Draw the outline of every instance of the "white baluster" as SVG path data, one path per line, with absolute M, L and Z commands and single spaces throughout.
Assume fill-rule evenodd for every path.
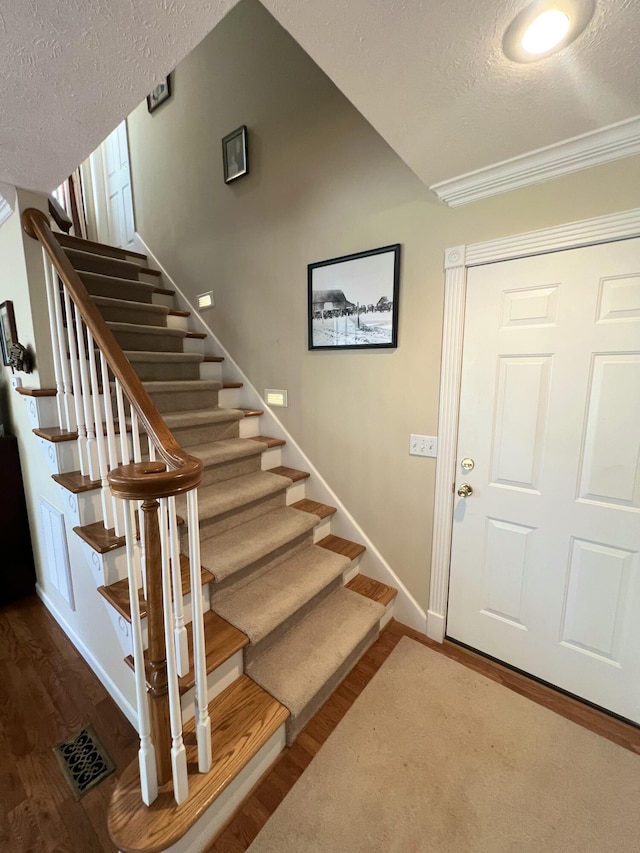
M 107 434 L 108 460 L 108 471 L 118 467 L 119 463 L 112 405 L 108 366 L 104 354 L 100 350 L 100 363 L 102 379 L 102 388 L 105 422 Z M 124 525 L 123 502 L 111 494 L 111 500 L 113 511 L 115 533 L 118 537 L 124 535 Z
M 162 554 L 162 584 L 169 704 L 172 741 L 171 754 L 174 797 L 179 805 L 188 798 L 188 783 L 186 753 L 182 735 L 182 717 L 174 641 L 174 626 L 171 591 L 170 549 L 167 522 L 167 498 L 160 498 L 160 534 Z
M 107 477 L 108 473 L 108 466 L 107 447 L 104 434 L 104 418 L 101 405 L 100 388 L 97 374 L 94 341 L 91 331 L 86 326 L 87 344 L 87 349 L 91 387 L 98 459 L 101 484 L 101 494 L 104 525 L 107 530 L 115 527 L 114 515 L 110 488 Z
M 58 411 L 58 421 L 62 429 L 66 428 L 66 416 L 64 408 L 64 390 L 61 358 L 64 354 L 63 347 L 63 339 L 59 339 L 55 310 L 55 301 L 60 296 L 55 292 L 54 284 L 57 280 L 56 273 L 43 246 L 42 252 L 45 277 L 49 318 L 54 364 L 54 371 L 56 386 L 56 403 Z
M 151 739 L 151 730 L 147 691 L 143 642 L 138 592 L 139 584 L 136 568 L 136 558 L 134 544 L 136 540 L 132 501 L 123 501 L 125 508 L 124 516 L 125 522 L 128 577 L 134 659 L 135 684 L 140 742 L 139 757 L 139 765 L 142 797 L 144 804 L 149 805 L 158 797 L 158 787 L 154 744 Z
M 145 600 L 147 596 L 146 550 L 145 545 L 145 528 L 142 517 L 142 502 L 138 502 L 139 536 L 140 538 L 139 543 L 141 563 L 143 568 L 142 575 L 142 581 Z M 130 404 L 130 414 L 132 435 L 133 451 L 133 458 L 136 463 L 142 461 L 141 447 L 140 442 L 139 423 L 137 413 L 134 408 Z
M 118 379 L 116 379 L 116 395 L 118 419 L 118 425 L 120 438 L 121 456 L 122 464 L 127 466 L 130 462 L 130 450 L 127 430 L 124 401 L 122 388 Z
M 208 710 L 206 668 L 203 613 L 203 598 L 200 580 L 200 544 L 197 489 L 187 492 L 189 550 L 192 608 L 195 683 L 195 716 L 198 751 L 198 767 L 200 772 L 208 772 L 211 766 L 211 726 Z
M 182 584 L 176 510 L 175 497 L 171 496 L 168 500 L 169 524 L 169 532 L 171 551 L 171 558 L 173 590 L 175 629 L 175 644 L 178 674 L 182 677 L 189 673 L 188 636 L 184 621 L 183 592 Z
M 76 305 L 74 305 L 76 332 L 80 370 L 80 378 L 82 394 L 82 401 L 87 433 L 87 440 L 86 445 L 88 464 L 88 475 L 93 480 L 99 479 L 99 472 L 97 456 L 96 436 L 90 397 L 90 383 L 87 368 L 83 329 L 84 323 Z
M 150 461 L 156 461 L 156 451 L 155 446 L 151 437 L 152 436 L 148 436 L 148 447 L 149 457 Z
M 67 289 L 63 285 L 63 295 L 67 320 L 67 329 L 68 359 L 72 380 L 74 409 L 78 435 L 77 444 L 78 448 L 81 474 L 88 477 L 89 471 L 86 443 L 87 439 L 83 406 L 83 391 L 80 380 L 79 357 L 76 336 L 74 332 L 72 303 Z
M 64 411 L 64 420 L 63 429 L 72 430 L 76 428 L 74 413 L 73 391 L 69 360 L 63 343 L 65 338 L 64 321 L 60 296 L 57 283 L 58 279 L 56 274 L 53 281 L 54 299 L 54 309 L 56 324 L 58 332 L 58 339 L 61 345 L 59 350 L 61 362 L 63 385 Z M 72 330 L 73 322 L 71 314 L 67 311 L 67 328 Z M 66 289 L 62 288 L 66 298 Z

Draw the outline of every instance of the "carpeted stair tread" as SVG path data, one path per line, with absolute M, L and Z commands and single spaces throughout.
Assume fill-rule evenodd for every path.
M 166 317 L 170 311 L 166 306 L 111 297 L 101 296 L 94 296 L 93 300 L 98 307 L 120 307 L 132 311 L 141 311 Z
M 239 410 L 216 407 L 210 407 L 208 408 L 167 413 L 163 413 L 163 418 L 170 430 L 186 427 L 198 426 L 242 420 L 243 415 Z
M 129 595 L 129 583 L 127 577 L 113 584 L 99 587 L 98 591 L 117 611 L 123 618 L 130 622 L 131 618 Z M 180 555 L 180 564 L 181 578 L 183 594 L 186 595 L 191 589 L 190 566 L 187 557 Z M 141 617 L 145 617 L 147 607 L 142 588 L 139 589 L 139 596 Z M 202 567 L 200 579 L 203 586 L 213 580 L 212 575 Z
M 310 532 L 317 523 L 317 519 L 309 514 L 300 512 L 287 507 L 281 507 L 235 527 L 201 543 L 201 563 L 211 571 L 217 581 L 223 580 Z
M 248 636 L 252 644 L 257 644 L 320 593 L 349 567 L 350 560 L 312 545 L 288 558 L 254 580 L 239 587 L 235 585 L 214 594 L 211 606 L 222 617 Z
M 54 232 L 54 236 L 61 246 L 66 248 L 77 249 L 83 252 L 124 260 L 131 259 L 144 265 L 147 260 L 147 256 L 141 253 L 85 239 L 68 234 Z
M 158 351 L 130 350 L 124 350 L 125 354 L 131 363 L 138 362 L 169 363 L 201 363 L 203 360 L 203 355 L 196 353 L 168 352 Z
M 264 451 L 264 447 L 248 439 L 236 438 L 215 441 L 189 447 L 189 454 L 202 460 L 205 467 L 228 463 L 243 458 L 248 458 L 261 455 Z
M 249 640 L 246 635 L 212 611 L 206 611 L 203 616 L 206 668 L 207 674 L 212 672 L 223 663 L 248 644 Z M 195 675 L 193 653 L 193 623 L 189 622 L 186 626 L 189 654 L 189 672 L 184 676 L 179 678 L 179 689 L 181 694 L 185 693 L 195 685 Z M 130 668 L 134 668 L 133 656 L 126 656 L 125 661 Z M 145 662 L 148 666 L 147 653 L 145 650 Z
M 65 247 L 64 251 L 74 267 L 78 271 L 97 272 L 103 274 L 111 275 L 131 280 L 137 280 L 140 272 L 145 270 L 144 265 L 134 261 L 118 259 L 80 250 L 76 248 Z
M 193 380 L 150 380 L 142 382 L 145 388 L 151 395 L 155 392 L 173 392 L 177 393 L 182 392 L 197 391 L 201 392 L 210 391 L 217 391 L 221 389 L 223 383 L 218 380 L 209 380 L 195 379 Z
M 323 601 L 289 632 L 247 667 L 247 674 L 290 710 L 293 718 L 300 714 L 341 669 L 378 623 L 384 612 L 384 606 L 342 587 Z
M 145 324 L 129 323 L 118 321 L 106 321 L 108 326 L 112 332 L 120 332 L 125 333 L 164 336 L 183 338 L 187 335 L 185 330 L 159 326 L 150 326 Z
M 207 486 L 198 488 L 198 505 L 200 522 L 216 517 L 285 491 L 290 485 L 287 479 L 264 471 L 258 471 Z M 186 511 L 186 498 L 178 497 L 176 503 L 177 510 L 183 515 Z
M 93 296 L 103 296 L 126 300 L 151 303 L 153 295 L 156 289 L 153 284 L 80 270 L 78 273 L 89 293 Z
M 117 782 L 108 812 L 108 824 L 110 836 L 119 850 L 154 850 L 167 849 L 177 843 L 192 824 L 195 816 L 201 816 L 230 784 L 287 719 L 288 711 L 244 674 L 208 704 L 212 734 L 212 766 L 208 773 L 191 772 L 189 778 L 189 800 L 181 806 L 176 805 L 171 786 L 161 790 L 156 800 L 148 807 L 141 800 L 138 757 L 125 769 Z M 189 769 L 197 767 L 197 748 L 195 744 L 195 722 L 192 717 L 185 725 L 184 735 Z

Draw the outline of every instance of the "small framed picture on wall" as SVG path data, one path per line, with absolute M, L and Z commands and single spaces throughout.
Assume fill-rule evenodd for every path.
M 151 113 L 169 98 L 171 94 L 170 76 L 167 76 L 165 79 L 158 83 L 147 97 L 147 102 L 148 112 Z
M 0 347 L 2 356 L 3 364 L 7 366 L 10 364 L 10 354 L 11 346 L 18 342 L 15 317 L 12 301 L 5 301 L 0 306 Z
M 249 173 L 247 138 L 247 128 L 243 125 L 222 139 L 223 158 L 224 180 L 227 184 Z

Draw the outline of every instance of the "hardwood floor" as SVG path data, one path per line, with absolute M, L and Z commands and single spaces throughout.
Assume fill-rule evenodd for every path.
M 134 759 L 137 749 L 137 735 L 43 605 L 35 596 L 0 607 L 0 850 L 9 853 L 100 853 L 116 851 L 106 830 L 106 811 L 117 776 Z M 286 750 L 209 849 L 207 853 L 243 853 L 402 637 L 406 635 L 465 665 L 640 755 L 640 730 L 458 646 L 452 643 L 437 644 L 394 620 L 299 736 L 293 747 Z M 51 748 L 86 723 L 92 723 L 118 770 L 76 803 L 58 768 Z
M 0 850 L 12 853 L 113 853 L 116 849 L 109 839 L 106 826 L 106 811 L 117 775 L 134 759 L 137 749 L 137 735 L 105 690 L 40 601 L 35 595 L 0 607 L 0 834 Z M 76 802 L 57 764 L 51 748 L 87 723 L 91 723 L 116 766 L 117 771 Z
M 403 636 L 407 636 L 469 667 L 544 706 L 640 755 L 640 730 L 498 664 L 448 641 L 443 644 L 437 644 L 418 632 L 392 620 L 371 648 L 301 733 L 293 746 L 284 751 L 274 766 L 256 786 L 251 795 L 216 839 L 207 849 L 207 853 L 244 853 L 265 823 L 292 787 L 353 703 L 381 666 Z

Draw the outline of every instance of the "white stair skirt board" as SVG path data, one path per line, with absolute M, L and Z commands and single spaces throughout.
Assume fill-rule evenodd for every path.
M 640 207 L 631 210 L 477 244 L 458 246 L 445 250 L 445 297 L 440 385 L 440 405 L 438 429 L 439 449 L 436 471 L 435 499 L 429 606 L 427 616 L 427 636 L 442 643 L 445 635 L 450 567 L 453 495 L 451 486 L 455 479 L 459 405 L 462 362 L 462 342 L 467 268 L 481 264 L 581 247 L 603 242 L 640 236 Z
M 39 512 L 44 543 L 43 556 L 47 578 L 69 606 L 71 610 L 75 610 L 75 604 L 66 535 L 64 514 L 44 499 L 39 498 Z
M 640 153 L 640 115 L 530 152 L 508 160 L 434 184 L 430 188 L 440 200 L 453 207 L 529 185 L 539 183 L 586 168 Z
M 77 650 L 90 667 L 130 723 L 137 731 L 138 726 L 136 710 L 92 653 L 78 636 L 52 601 L 39 584 L 36 584 L 36 591 L 39 597 Z
M 426 614 L 381 554 L 330 487 L 259 393 L 213 332 L 167 272 L 138 233 L 136 237 L 141 252 L 147 255 L 149 266 L 162 272 L 165 287 L 175 290 L 178 307 L 191 311 L 192 326 L 197 324 L 208 336 L 207 351 L 212 354 L 224 356 L 224 371 L 227 381 L 243 382 L 243 405 L 265 411 L 261 418 L 244 418 L 240 423 L 240 436 L 249 437 L 263 433 L 286 440 L 287 465 L 307 471 L 311 474 L 307 497 L 336 507 L 338 511 L 332 524 L 332 533 L 364 544 L 367 550 L 363 556 L 362 571 L 373 578 L 398 589 L 394 607 L 394 615 L 398 620 L 423 633 L 426 628 Z

